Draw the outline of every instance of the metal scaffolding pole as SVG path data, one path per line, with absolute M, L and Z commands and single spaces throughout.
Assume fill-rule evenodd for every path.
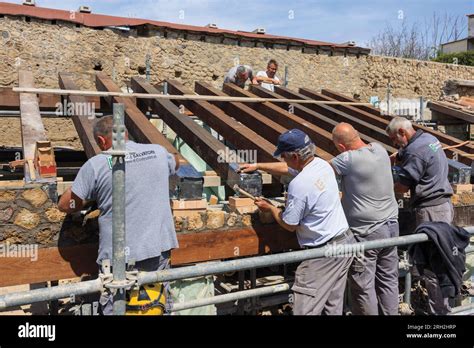
M 112 168 L 112 214 L 113 220 L 112 224 L 113 260 L 112 264 L 113 282 L 119 286 L 125 284 L 126 280 L 126 245 L 125 222 L 125 136 L 124 113 L 124 104 L 113 104 L 113 120 L 114 122 L 112 135 L 113 137 Z M 124 287 L 113 289 L 114 295 L 113 311 L 115 315 L 124 315 L 126 306 L 125 299 L 126 292 Z
M 278 265 L 286 263 L 295 263 L 311 259 L 326 257 L 332 253 L 336 253 L 341 245 L 334 246 L 330 245 L 325 247 L 299 251 L 288 252 L 279 254 L 261 256 L 223 262 L 206 265 L 197 265 L 175 269 L 153 272 L 140 272 L 138 276 L 138 284 L 145 284 L 191 278 L 213 274 L 219 274 L 223 273 Z M 413 244 L 424 242 L 430 240 L 426 234 L 421 233 L 417 234 L 404 236 L 379 240 L 343 245 L 346 250 L 368 250 Z M 465 228 L 469 233 L 474 234 L 474 227 Z

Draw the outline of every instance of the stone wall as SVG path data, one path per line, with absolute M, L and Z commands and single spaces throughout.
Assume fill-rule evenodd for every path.
M 332 88 L 350 95 L 359 95 L 364 101 L 371 95 L 385 96 L 387 83 L 391 81 L 393 97 L 416 97 L 422 95 L 431 99 L 439 99 L 444 82 L 448 79 L 474 79 L 474 68 L 448 64 L 366 55 L 345 57 L 340 53 L 336 56 L 331 56 L 327 53 L 307 49 L 304 54 L 300 48 L 287 50 L 286 45 L 268 50 L 262 43 L 252 48 L 243 43 L 239 46 L 236 40 L 225 39 L 221 44 L 221 37 L 209 37 L 202 41 L 202 37 L 188 34 L 184 40 L 184 33 L 168 33 L 166 39 L 161 31 L 148 31 L 140 36 L 136 30 L 125 32 L 110 29 L 100 30 L 83 27 L 77 28 L 73 24 L 60 22 L 53 24 L 33 18 L 28 22 L 12 17 L 0 18 L 0 28 L 2 32 L 3 48 L 0 53 L 0 85 L 9 86 L 17 84 L 17 68 L 28 68 L 34 71 L 38 87 L 58 87 L 57 76 L 58 71 L 76 72 L 79 85 L 84 88 L 93 88 L 93 74 L 95 70 L 102 70 L 114 77 L 122 85 L 133 76 L 145 73 L 147 53 L 150 55 L 152 83 L 172 78 L 191 86 L 196 79 L 210 82 L 217 86 L 221 86 L 225 72 L 235 64 L 236 59 L 241 63 L 252 65 L 257 69 L 264 69 L 269 58 L 275 58 L 280 64 L 280 77 L 284 72 L 284 65 L 289 67 L 289 87 Z
M 0 244 L 37 244 L 40 248 L 58 246 L 64 246 L 97 241 L 97 233 L 93 233 L 89 224 L 84 229 L 81 221 L 75 221 L 59 211 L 55 203 L 57 199 L 56 184 L 34 184 L 24 185 L 21 181 L 14 185 L 8 185 L 0 184 Z
M 83 27 L 77 27 L 73 24 L 59 21 L 55 23 L 32 18 L 27 22 L 20 18 L 6 16 L 0 19 L 0 28 L 2 48 L 0 52 L 0 86 L 13 86 L 18 84 L 18 69 L 30 69 L 34 72 L 36 87 L 58 88 L 58 72 L 63 71 L 74 73 L 77 84 L 83 89 L 94 89 L 94 72 L 100 70 L 110 75 L 123 87 L 132 76 L 145 75 L 147 54 L 150 58 L 151 82 L 156 83 L 166 79 L 175 79 L 191 87 L 196 80 L 206 81 L 220 88 L 226 71 L 238 62 L 251 65 L 257 70 L 264 69 L 269 58 L 275 58 L 280 64 L 280 78 L 284 73 L 284 67 L 289 66 L 289 87 L 296 90 L 301 86 L 315 89 L 330 88 L 365 101 L 371 96 L 377 96 L 381 99 L 385 98 L 387 84 L 390 80 L 393 97 L 415 98 L 422 95 L 428 99 L 437 100 L 441 95 L 445 81 L 449 79 L 474 79 L 474 68 L 440 63 L 365 55 L 344 57 L 340 52 L 331 55 L 327 52 L 311 50 L 289 49 L 275 45 L 270 49 L 259 43 L 251 45 L 243 42 L 239 45 L 237 41 L 218 37 L 201 37 L 177 32 L 169 32 L 165 38 L 163 32 L 150 30 L 143 32 L 136 30 L 126 32 L 110 29 L 100 30 Z M 59 134 L 73 127 L 70 121 L 68 127 L 60 127 Z M 80 148 L 77 139 L 73 139 L 73 147 Z M 60 144 L 62 140 L 60 136 L 52 145 Z M 4 145 L 21 145 L 11 143 L 7 138 Z M 48 136 L 56 131 L 53 125 Z
M 57 199 L 56 184 L 30 184 L 26 185 L 21 181 L 16 182 L 0 183 L 0 244 L 37 244 L 39 248 L 69 246 L 84 243 L 92 243 L 97 242 L 98 232 L 98 218 L 100 214 L 99 210 L 94 210 L 83 218 L 80 214 L 67 215 L 58 211 L 56 203 Z M 177 233 L 194 233 L 213 230 L 225 230 L 247 228 L 258 225 L 275 222 L 263 214 L 258 212 L 241 214 L 236 212 L 232 212 L 227 209 L 209 209 L 202 212 L 189 213 L 184 216 L 174 216 L 174 222 Z

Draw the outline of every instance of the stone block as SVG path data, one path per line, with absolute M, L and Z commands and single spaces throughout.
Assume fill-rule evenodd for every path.
M 204 227 L 204 223 L 203 218 L 201 213 L 191 213 L 187 218 L 187 229 L 191 231 L 199 230 L 203 228 Z
M 26 209 L 22 209 L 17 215 L 15 219 L 14 224 L 29 230 L 33 229 L 33 228 L 37 227 L 40 222 L 40 215 L 36 213 L 30 211 Z
M 209 229 L 218 229 L 223 227 L 225 222 L 225 212 L 223 211 L 208 211 L 207 214 L 207 218 L 206 227 Z
M 16 199 L 16 191 L 12 190 L 7 190 L 5 191 L 0 191 L 0 202 L 10 202 Z
M 26 190 L 20 195 L 34 207 L 37 208 L 42 206 L 48 200 L 48 196 L 47 195 L 43 190 L 39 188 L 34 188 L 36 189 L 32 189 Z

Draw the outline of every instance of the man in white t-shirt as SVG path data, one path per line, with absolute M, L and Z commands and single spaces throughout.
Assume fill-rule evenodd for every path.
M 341 244 L 356 243 L 349 228 L 340 200 L 338 187 L 334 171 L 327 162 L 314 156 L 315 146 L 307 134 L 297 129 L 293 129 L 280 135 L 275 156 L 281 156 L 285 162 L 248 164 L 241 165 L 241 171 L 264 170 L 275 175 L 296 175 L 289 185 L 286 207 L 284 211 L 263 200 L 257 200 L 256 204 L 262 211 L 270 211 L 277 222 L 288 231 L 296 232 L 300 246 L 305 249 L 327 246 L 340 250 L 344 249 Z M 343 300 L 349 266 L 352 262 L 354 256 L 350 253 L 327 253 L 327 257 L 304 261 L 299 265 L 295 275 L 293 311 L 295 315 L 341 315 L 343 311 Z
M 272 92 L 274 92 L 274 85 L 279 85 L 281 84 L 280 80 L 276 75 L 276 73 L 278 69 L 278 64 L 275 59 L 271 59 L 268 63 L 267 66 L 267 70 L 265 71 L 259 71 L 256 76 L 256 79 L 259 84 L 264 88 L 271 91 Z

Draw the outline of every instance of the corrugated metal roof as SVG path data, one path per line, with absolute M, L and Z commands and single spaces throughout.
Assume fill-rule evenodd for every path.
M 243 31 L 237 31 L 179 24 L 173 23 L 141 19 L 123 17 L 119 17 L 97 14 L 62 10 L 0 2 L 0 14 L 14 16 L 25 16 L 48 20 L 59 20 L 74 23 L 93 28 L 116 27 L 133 27 L 146 25 L 153 26 L 165 29 L 190 32 L 213 35 L 222 35 L 244 39 L 255 40 L 278 43 L 283 43 L 295 45 L 302 45 L 312 47 L 321 47 L 345 49 L 347 48 L 365 54 L 369 53 L 369 49 L 359 47 L 320 41 L 295 38 L 265 34 L 259 34 Z

